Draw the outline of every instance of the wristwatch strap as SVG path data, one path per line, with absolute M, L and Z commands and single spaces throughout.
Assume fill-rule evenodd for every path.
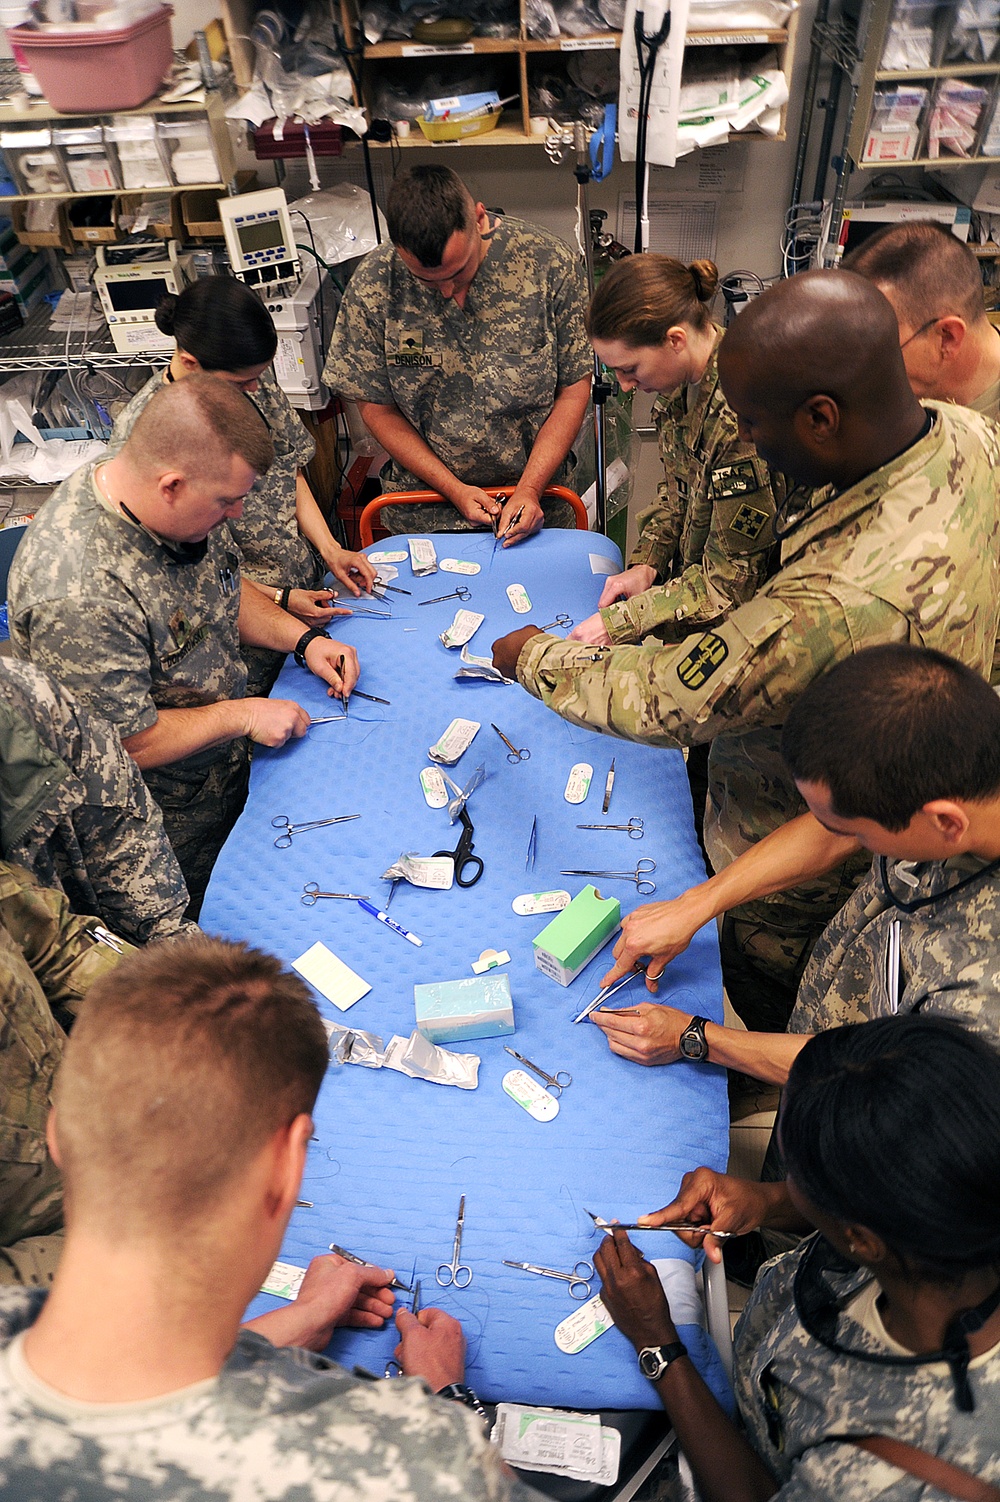
M 661 1378 L 673 1361 L 688 1354 L 687 1349 L 682 1342 L 678 1341 L 664 1345 L 643 1348 L 637 1353 L 640 1370 L 645 1377 L 654 1382 Z
M 309 643 L 314 639 L 320 637 L 330 640 L 329 633 L 320 627 L 313 627 L 302 635 L 293 650 L 294 659 L 300 668 L 306 669 L 307 665 L 304 654 Z
M 472 1388 L 463 1383 L 451 1383 L 439 1390 L 437 1395 L 447 1399 L 459 1402 L 476 1412 L 482 1419 L 486 1420 L 487 1416 L 485 1408 L 481 1400 Z
M 680 1057 L 695 1061 L 707 1059 L 709 1050 L 705 1032 L 709 1019 L 699 1016 L 694 1016 L 685 1028 L 680 1036 L 679 1045 Z M 683 1047 L 685 1040 L 696 1040 L 698 1045 L 696 1051 L 689 1051 Z
M 289 607 L 290 594 L 292 593 L 291 586 L 285 586 L 280 592 L 280 596 L 278 603 L 283 610 L 287 611 Z

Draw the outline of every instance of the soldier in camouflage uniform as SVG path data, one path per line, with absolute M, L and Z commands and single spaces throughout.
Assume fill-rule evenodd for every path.
M 165 834 L 161 813 L 110 723 L 76 705 L 67 692 L 32 664 L 0 658 L 0 851 L 3 857 L 29 869 L 42 886 L 61 888 L 75 911 L 95 914 L 108 928 L 138 944 L 197 929 L 183 919 L 189 896 L 177 861 Z
M 73 915 L 63 894 L 42 886 L 23 868 L 4 862 L 0 864 L 0 1140 L 0 1282 L 50 1282 L 62 1247 L 62 1189 L 60 1176 L 46 1149 L 46 1129 L 54 1075 L 62 1056 L 65 1034 L 52 1012 L 56 1007 L 71 1015 L 96 979 L 119 962 L 119 953 L 92 937 L 95 919 Z
M 782 743 L 797 785 L 821 825 L 878 852 L 870 873 L 820 935 L 800 984 L 787 1035 L 744 1031 L 706 1023 L 704 1060 L 782 1086 L 807 1034 L 879 1017 L 918 1012 L 950 1017 L 1000 1047 L 1000 865 L 992 853 L 1000 848 L 1000 699 L 983 679 L 951 658 L 907 646 L 872 647 L 842 662 L 808 688 L 787 719 Z M 646 1003 L 625 1013 L 594 1014 L 615 1053 L 648 1064 L 669 1064 L 684 1056 L 679 1041 L 693 1018 L 670 1007 Z M 626 918 L 607 985 L 645 953 L 659 959 L 658 922 L 672 955 L 682 948 L 674 903 L 637 910 Z M 802 879 L 802 846 L 772 836 L 765 868 L 760 848 L 741 859 L 760 892 Z M 716 903 L 685 907 L 682 926 L 689 938 L 720 909 Z M 941 800 L 964 827 L 951 833 L 942 851 Z
M 12 566 L 8 587 L 12 638 L 16 653 L 53 673 L 85 704 L 115 724 L 128 752 L 138 759 L 189 887 L 192 917 L 197 916 L 214 861 L 246 798 L 249 738 L 275 746 L 308 730 L 308 714 L 292 701 L 246 698 L 240 638 L 285 651 L 300 646 L 317 673 L 340 692 L 342 655 L 348 691 L 356 679 L 357 661 L 353 648 L 309 632 L 255 589 L 241 590 L 239 553 L 221 522 L 238 513 L 255 473 L 266 473 L 270 441 L 258 414 L 232 386 L 200 373 L 163 389 L 142 413 L 125 448 L 100 466 L 86 465 L 61 485 L 29 529 Z M 178 495 L 160 496 L 160 478 L 184 474 L 190 452 L 205 454 L 207 479 L 184 478 Z M 156 533 L 135 511 L 173 530 Z
M 619 1230 L 594 1255 L 605 1305 L 635 1347 L 669 1362 L 654 1383 L 703 1495 L 773 1497 L 776 1502 L 920 1502 L 930 1496 L 973 1497 L 977 1480 L 992 1497 L 1000 1480 L 1000 1216 L 996 1191 L 996 1162 L 1000 1147 L 1000 1061 L 994 1048 L 939 1018 L 906 1017 L 833 1030 L 810 1040 L 795 1063 L 783 1103 L 780 1128 L 789 1174 L 787 1186 L 752 1184 L 699 1168 L 686 1176 L 673 1203 L 643 1219 L 654 1226 L 687 1219 L 719 1231 L 762 1224 L 822 1231 L 763 1269 L 735 1331 L 734 1358 L 739 1429 L 722 1411 L 685 1359 L 657 1272 Z M 705 1235 L 680 1233 L 693 1246 Z
M 718 270 L 711 260 L 686 265 L 672 257 L 650 254 L 621 260 L 602 279 L 589 308 L 587 326 L 598 357 L 614 373 L 623 391 L 659 392 L 652 410 L 664 472 L 655 504 L 638 516 L 639 537 L 625 571 L 606 580 L 597 614 L 576 626 L 569 638 L 601 645 L 635 643 L 654 631 L 659 640 L 677 640 L 712 623 L 754 595 L 773 569 L 775 501 L 783 498 L 784 486 L 739 434 L 737 420 L 719 386 L 717 354 L 724 331 L 712 322 L 708 311 L 718 286 Z
M 478 1400 L 463 1386 L 464 1343 L 458 1322 L 436 1308 L 398 1313 L 400 1380 L 367 1380 L 308 1350 L 276 1348 L 258 1332 L 236 1329 L 242 1310 L 264 1278 L 294 1206 L 312 1122 L 309 1113 L 330 1059 L 323 1026 L 305 985 L 268 956 L 217 941 L 201 940 L 146 950 L 92 994 L 69 1040 L 56 1087 L 56 1140 L 67 1169 L 66 1249 L 52 1291 L 11 1289 L 0 1294 L 0 1494 L 47 1499 L 122 1497 L 207 1502 L 433 1502 L 446 1496 L 477 1502 L 528 1502 L 538 1494 L 514 1479 L 486 1438 Z M 115 1260 L 115 1278 L 103 1276 L 94 1260 L 106 1247 Z M 122 1421 L 133 1397 L 142 1397 L 140 1422 Z M 195 1275 L 177 1245 L 199 1248 Z M 110 1356 L 114 1393 L 99 1375 Z M 139 1034 L 140 1068 L 128 1045 Z
M 848 273 L 816 272 L 777 285 L 744 312 L 721 345 L 721 371 L 729 399 L 769 463 L 811 486 L 835 471 L 836 482 L 811 494 L 790 497 L 784 508 L 780 570 L 757 595 L 715 628 L 679 644 L 592 648 L 525 628 L 496 644 L 494 661 L 502 671 L 573 723 L 656 745 L 681 747 L 713 740 L 705 843 L 717 872 L 804 807 L 780 755 L 780 727 L 788 709 L 807 685 L 834 662 L 872 643 L 898 641 L 937 647 L 986 675 L 991 669 L 1000 620 L 996 485 L 1000 446 L 994 425 L 962 408 L 917 405 L 905 378 L 893 311 L 873 287 Z M 857 859 L 819 881 L 748 905 L 727 915 L 723 948 L 724 975 L 733 1004 L 750 1027 L 783 1030 L 812 944 L 868 866 Z M 839 412 L 838 438 L 809 448 L 794 421 L 809 406 L 824 421 Z M 834 388 L 837 399 L 803 395 Z
M 381 478 L 383 490 L 435 489 L 453 504 L 386 507 L 380 521 L 392 532 L 462 531 L 487 525 L 496 511 L 503 531 L 523 504 L 526 514 L 509 536 L 518 541 L 543 524 L 575 527 L 572 510 L 563 502 L 538 502 L 545 485 L 570 478 L 570 452 L 589 400 L 592 365 L 584 324 L 586 289 L 580 261 L 558 237 L 521 221 L 488 214 L 449 169 L 433 166 L 398 175 L 386 208 L 392 242 L 366 255 L 345 292 L 323 378 L 338 395 L 357 401 L 363 419 L 393 460 Z M 513 496 L 501 511 L 478 487 L 512 486 Z M 423 214 L 433 224 L 424 243 L 413 230 Z
M 333 596 L 321 588 L 328 568 L 352 596 L 373 582 L 374 570 L 363 555 L 347 551 L 334 539 L 303 474 L 315 453 L 314 442 L 278 384 L 271 366 L 278 341 L 270 315 L 254 292 L 232 277 L 201 278 L 178 295 L 165 297 L 156 310 L 157 327 L 178 343 L 165 375 L 154 375 L 117 417 L 108 449 L 113 454 L 121 448 L 139 415 L 165 378 L 169 383 L 201 371 L 236 385 L 257 407 L 269 429 L 276 456 L 266 476 L 259 477 L 245 501 L 243 515 L 225 524 L 242 553 L 243 575 L 308 626 L 325 625 L 333 615 Z M 244 645 L 240 649 L 248 670 L 247 696 L 269 694 L 283 661 L 283 655 L 262 647 Z

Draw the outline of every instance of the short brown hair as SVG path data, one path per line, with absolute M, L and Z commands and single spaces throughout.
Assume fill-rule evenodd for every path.
M 258 476 L 266 474 L 274 459 L 274 447 L 268 427 L 255 404 L 234 385 L 200 371 L 157 391 L 140 413 L 125 445 L 129 458 L 140 471 L 147 472 L 166 466 L 188 471 L 195 462 L 201 470 L 216 473 L 225 467 L 234 454 L 244 460 Z
M 892 299 L 906 323 L 917 330 L 935 319 L 957 314 L 971 324 L 986 318 L 980 265 L 970 248 L 939 223 L 919 220 L 883 226 L 843 259 L 842 268 L 854 272 L 879 285 L 891 287 Z
M 414 256 L 423 267 L 431 268 L 440 267 L 448 241 L 454 233 L 470 229 L 475 202 L 462 180 L 449 167 L 430 164 L 407 169 L 395 178 L 386 203 L 386 220 L 392 244 Z
M 718 269 L 712 261 L 702 260 L 687 265 L 669 256 L 651 252 L 621 259 L 603 277 L 591 302 L 587 317 L 587 332 L 592 339 L 619 340 L 631 348 L 662 346 L 670 327 L 684 323 L 697 330 L 706 330 L 711 322 L 709 307 L 718 287 Z
M 70 1210 L 79 1205 L 105 1223 L 152 1228 L 196 1222 L 219 1191 L 257 1154 L 271 1135 L 302 1113 L 311 1113 L 329 1059 L 325 1031 L 305 984 L 272 956 L 243 944 L 199 936 L 162 942 L 128 957 L 91 987 L 81 1009 L 55 1083 L 56 1129 Z

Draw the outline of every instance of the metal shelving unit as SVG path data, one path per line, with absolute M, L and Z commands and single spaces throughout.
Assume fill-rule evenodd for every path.
M 0 373 L 86 371 L 90 369 L 126 369 L 141 365 L 161 369 L 169 362 L 170 352 L 120 353 L 115 350 L 110 332 L 104 322 L 95 330 L 65 333 L 50 331 L 50 309 L 45 305 L 34 310 L 23 327 L 0 338 Z

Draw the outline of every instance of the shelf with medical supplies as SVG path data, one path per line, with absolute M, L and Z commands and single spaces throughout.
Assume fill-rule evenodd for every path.
M 862 25 L 866 27 L 858 85 L 857 104 L 847 150 L 856 169 L 884 171 L 894 167 L 931 167 L 935 169 L 1000 162 L 1000 49 L 996 41 L 996 27 L 973 26 L 957 1 L 939 6 L 912 4 L 910 0 L 871 0 L 863 10 Z
M 172 195 L 202 189 L 227 193 L 236 173 L 233 151 L 222 94 L 213 91 L 202 105 L 153 99 L 134 110 L 82 116 L 61 114 L 43 100 L 0 106 L 0 149 L 19 191 L 8 198 L 10 202 L 97 197 L 123 191 Z
M 115 349 L 111 333 L 102 319 L 98 327 L 65 333 L 50 331 L 50 309 L 44 304 L 30 313 L 24 325 L 0 338 L 0 375 L 28 372 L 56 372 L 130 368 L 140 365 L 158 368 L 167 365 L 170 352 L 123 353 Z

